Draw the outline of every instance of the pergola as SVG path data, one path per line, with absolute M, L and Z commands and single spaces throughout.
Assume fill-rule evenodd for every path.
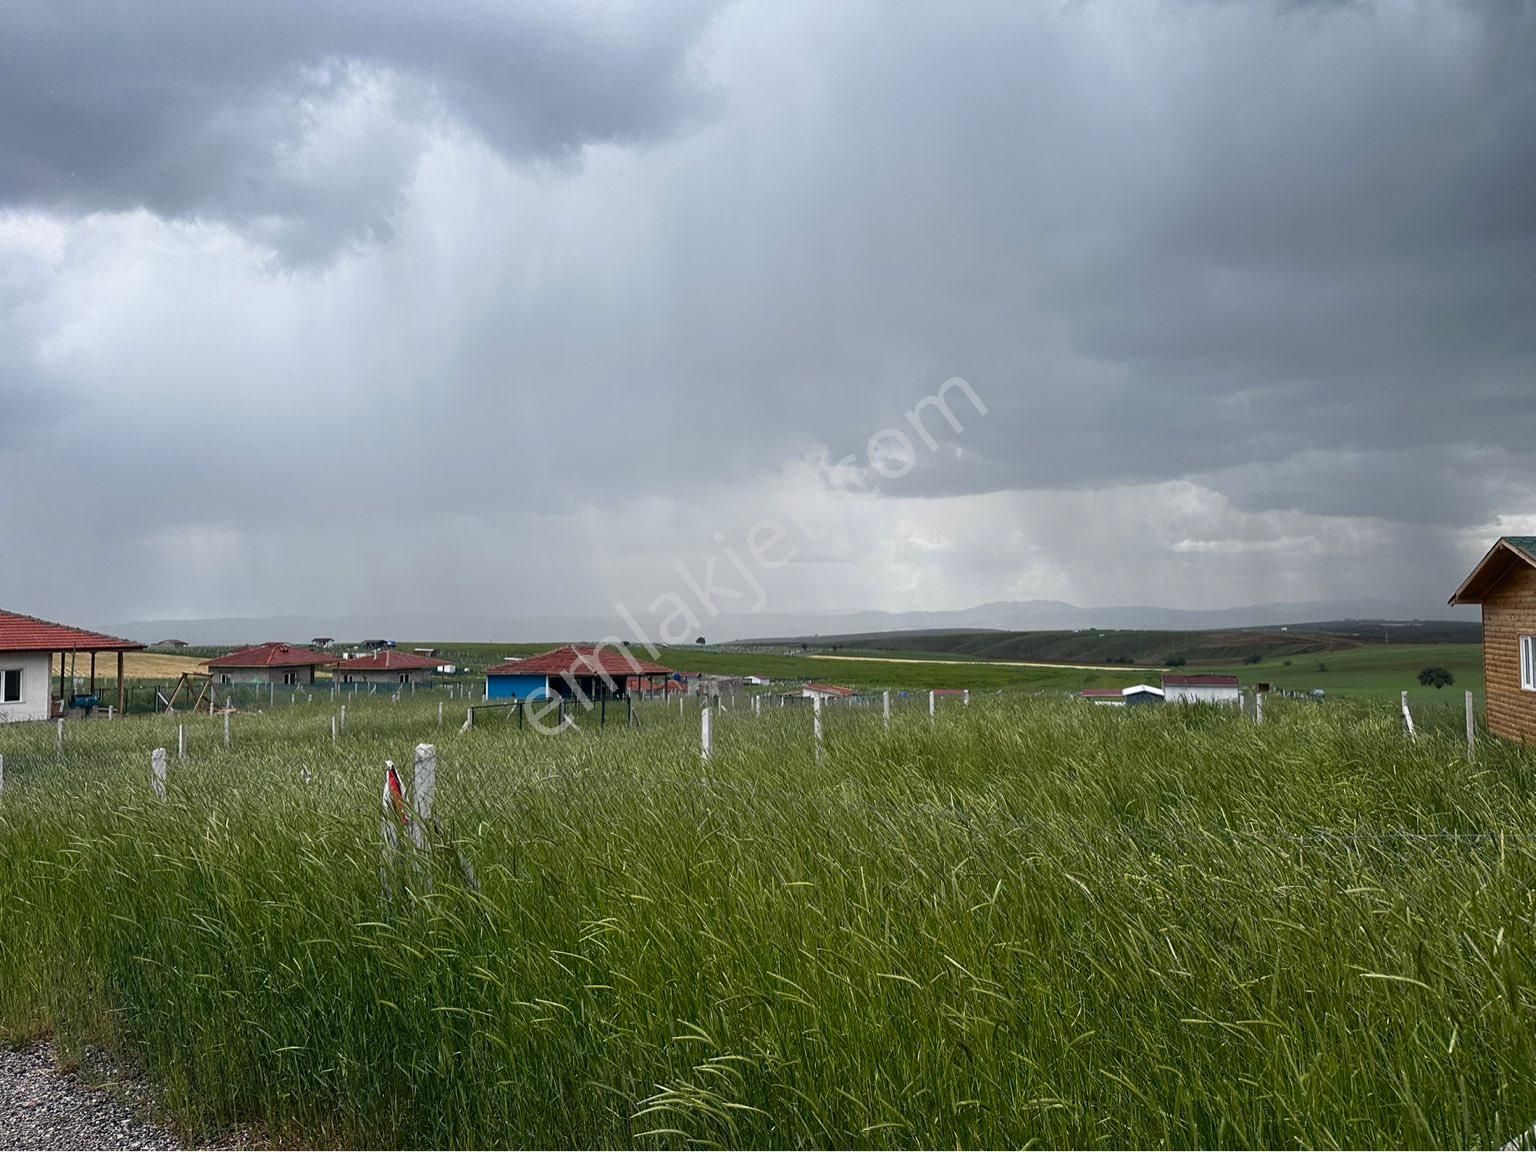
M 117 714 L 121 715 L 126 705 L 126 688 L 124 658 L 125 652 L 142 650 L 145 646 L 133 641 L 58 624 L 19 614 L 0 611 L 0 652 L 34 655 L 46 654 L 50 661 L 56 653 L 60 659 L 58 689 L 61 710 L 68 707 L 70 699 L 65 686 L 71 663 L 81 655 L 89 656 L 89 695 L 96 696 L 98 653 L 116 653 Z

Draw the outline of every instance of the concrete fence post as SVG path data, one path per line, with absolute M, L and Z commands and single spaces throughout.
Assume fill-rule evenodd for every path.
M 151 758 L 152 780 L 152 788 L 158 798 L 163 800 L 166 796 L 167 768 L 167 751 L 163 747 L 152 750 Z
M 412 802 L 418 818 L 412 822 L 412 833 L 413 841 L 418 849 L 424 849 L 427 845 L 425 834 L 425 825 L 432 817 L 435 794 L 435 786 L 437 766 L 437 755 L 435 746 L 428 744 L 418 744 L 415 750 L 412 784 Z
M 226 708 L 223 719 L 223 726 L 224 744 L 226 748 L 230 747 L 232 742 L 232 730 L 231 711 Z
M 1401 694 L 1401 709 L 1406 728 L 1407 734 L 1412 738 L 1416 738 L 1416 732 L 1414 723 L 1410 709 L 1408 699 L 1408 693 L 1405 689 Z
M 890 701 L 890 694 L 889 690 L 884 690 L 882 694 L 883 721 L 884 727 L 888 732 L 890 725 L 891 708 Z
M 934 721 L 936 717 L 936 692 L 930 689 L 929 696 L 929 712 L 930 722 Z
M 813 697 L 812 703 L 813 719 L 813 730 L 815 746 L 815 754 L 818 762 L 822 759 L 824 738 L 822 713 L 823 701 L 820 695 Z
M 65 745 L 65 723 L 63 718 L 58 718 L 56 726 L 56 751 L 58 755 L 62 757 Z
M 177 744 L 178 756 L 178 760 L 185 760 L 187 755 L 186 733 L 184 724 L 178 724 L 178 740 Z
M 1467 755 L 1469 761 L 1476 761 L 1476 735 L 1474 694 L 1470 690 L 1465 692 L 1465 712 Z
M 712 758 L 712 710 L 706 703 L 701 710 L 701 757 L 704 762 L 710 762 Z

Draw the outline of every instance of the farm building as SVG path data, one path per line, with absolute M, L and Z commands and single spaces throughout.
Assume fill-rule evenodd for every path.
M 333 664 L 335 657 L 300 646 L 276 642 L 264 644 L 236 651 L 206 662 L 211 675 L 220 684 L 249 683 L 295 685 L 314 684 L 316 668 Z
M 1164 703 L 1165 696 L 1164 690 L 1148 684 L 1140 684 L 1120 689 L 1088 689 L 1080 693 L 1080 697 L 1098 705 L 1134 707 Z
M 556 697 L 598 699 L 622 695 L 635 680 L 649 681 L 658 686 L 674 676 L 672 670 L 607 645 L 569 645 L 530 657 L 506 662 L 486 670 L 486 699 L 490 701 L 505 700 L 542 700 Z
M 1488 728 L 1495 735 L 1515 741 L 1536 741 L 1536 537 L 1501 537 L 1451 598 L 1451 605 L 1481 605 Z
M 856 696 L 857 692 L 853 689 L 841 686 L 815 683 L 807 683 L 802 688 L 801 694 L 804 698 L 829 700 L 846 699 Z
M 1165 674 L 1162 678 L 1163 695 L 1167 703 L 1212 703 L 1237 706 L 1241 704 L 1241 684 L 1236 676 Z
M 1126 703 L 1123 693 L 1120 689 L 1098 688 L 1088 688 L 1079 693 L 1079 698 L 1098 706 L 1119 707 L 1124 707 Z
M 333 678 L 343 684 L 369 684 L 392 685 L 424 683 L 438 670 L 439 660 L 393 649 L 384 649 L 371 654 L 338 661 L 332 665 Z
M 124 653 L 143 649 L 144 644 L 44 621 L 29 616 L 0 611 L 0 722 L 46 720 L 70 707 L 93 707 L 96 701 L 97 655 L 103 652 L 116 653 L 117 712 L 122 713 L 125 700 Z M 87 660 L 88 689 L 81 700 L 65 677 L 79 678 L 81 657 Z M 53 695 L 52 660 L 54 652 L 61 655 L 57 698 Z

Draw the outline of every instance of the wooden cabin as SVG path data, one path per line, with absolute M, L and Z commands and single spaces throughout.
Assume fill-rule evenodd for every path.
M 1536 536 L 1501 537 L 1451 598 L 1451 605 L 1481 605 L 1488 730 L 1495 735 L 1519 742 L 1536 741 Z

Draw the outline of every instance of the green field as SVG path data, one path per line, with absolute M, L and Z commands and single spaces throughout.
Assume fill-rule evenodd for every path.
M 863 655 L 870 660 L 818 659 L 816 649 L 793 654 L 778 650 L 687 646 L 661 649 L 660 662 L 679 671 L 728 676 L 760 675 L 791 682 L 818 680 L 858 688 L 924 692 L 932 688 L 969 688 L 980 693 L 997 690 L 1068 693 L 1091 687 L 1120 687 L 1144 681 L 1156 684 L 1163 669 L 1137 666 L 1114 671 L 1093 671 L 1068 667 L 1026 667 L 952 652 L 936 653 L 915 649 L 898 653 L 840 646 L 836 656 Z M 1245 686 L 1263 681 L 1285 690 L 1304 691 L 1320 688 L 1330 695 L 1388 699 L 1407 689 L 1415 704 L 1458 707 L 1464 688 L 1482 697 L 1481 646 L 1474 644 L 1368 644 L 1306 655 L 1292 652 L 1255 664 L 1198 664 L 1177 671 L 1237 674 Z M 476 672 L 508 655 L 526 656 L 557 646 L 550 644 L 442 645 L 444 649 Z M 1451 669 L 1456 682 L 1449 690 L 1422 689 L 1417 682 L 1418 671 L 1431 664 Z
M 246 1124 L 277 1145 L 490 1146 L 1499 1146 L 1536 1122 L 1536 961 L 1529 894 L 1536 889 L 1536 756 L 1492 743 L 1468 766 L 1453 716 L 1409 742 L 1389 704 L 1274 701 L 1264 724 L 1210 709 L 1111 710 L 1014 694 L 944 702 L 934 725 L 916 700 L 901 702 L 888 732 L 875 709 L 832 706 L 818 757 L 804 706 L 722 713 L 713 763 L 701 764 L 697 712 L 658 702 L 639 706 L 637 724 L 541 737 L 492 712 L 469 733 L 438 727 L 435 698 L 354 700 L 339 744 L 318 704 L 235 718 L 234 748 L 224 749 L 219 719 L 189 718 L 190 759 L 177 761 L 172 718 L 71 723 L 61 757 L 50 725 L 0 728 L 0 1036 L 16 1043 L 52 1030 L 67 1053 L 98 1044 L 145 1074 L 162 1108 L 194 1139 Z M 438 744 L 437 820 L 425 852 L 384 853 L 379 800 L 385 758 L 409 770 L 414 745 Z M 167 798 L 149 789 L 149 749 L 172 747 Z

